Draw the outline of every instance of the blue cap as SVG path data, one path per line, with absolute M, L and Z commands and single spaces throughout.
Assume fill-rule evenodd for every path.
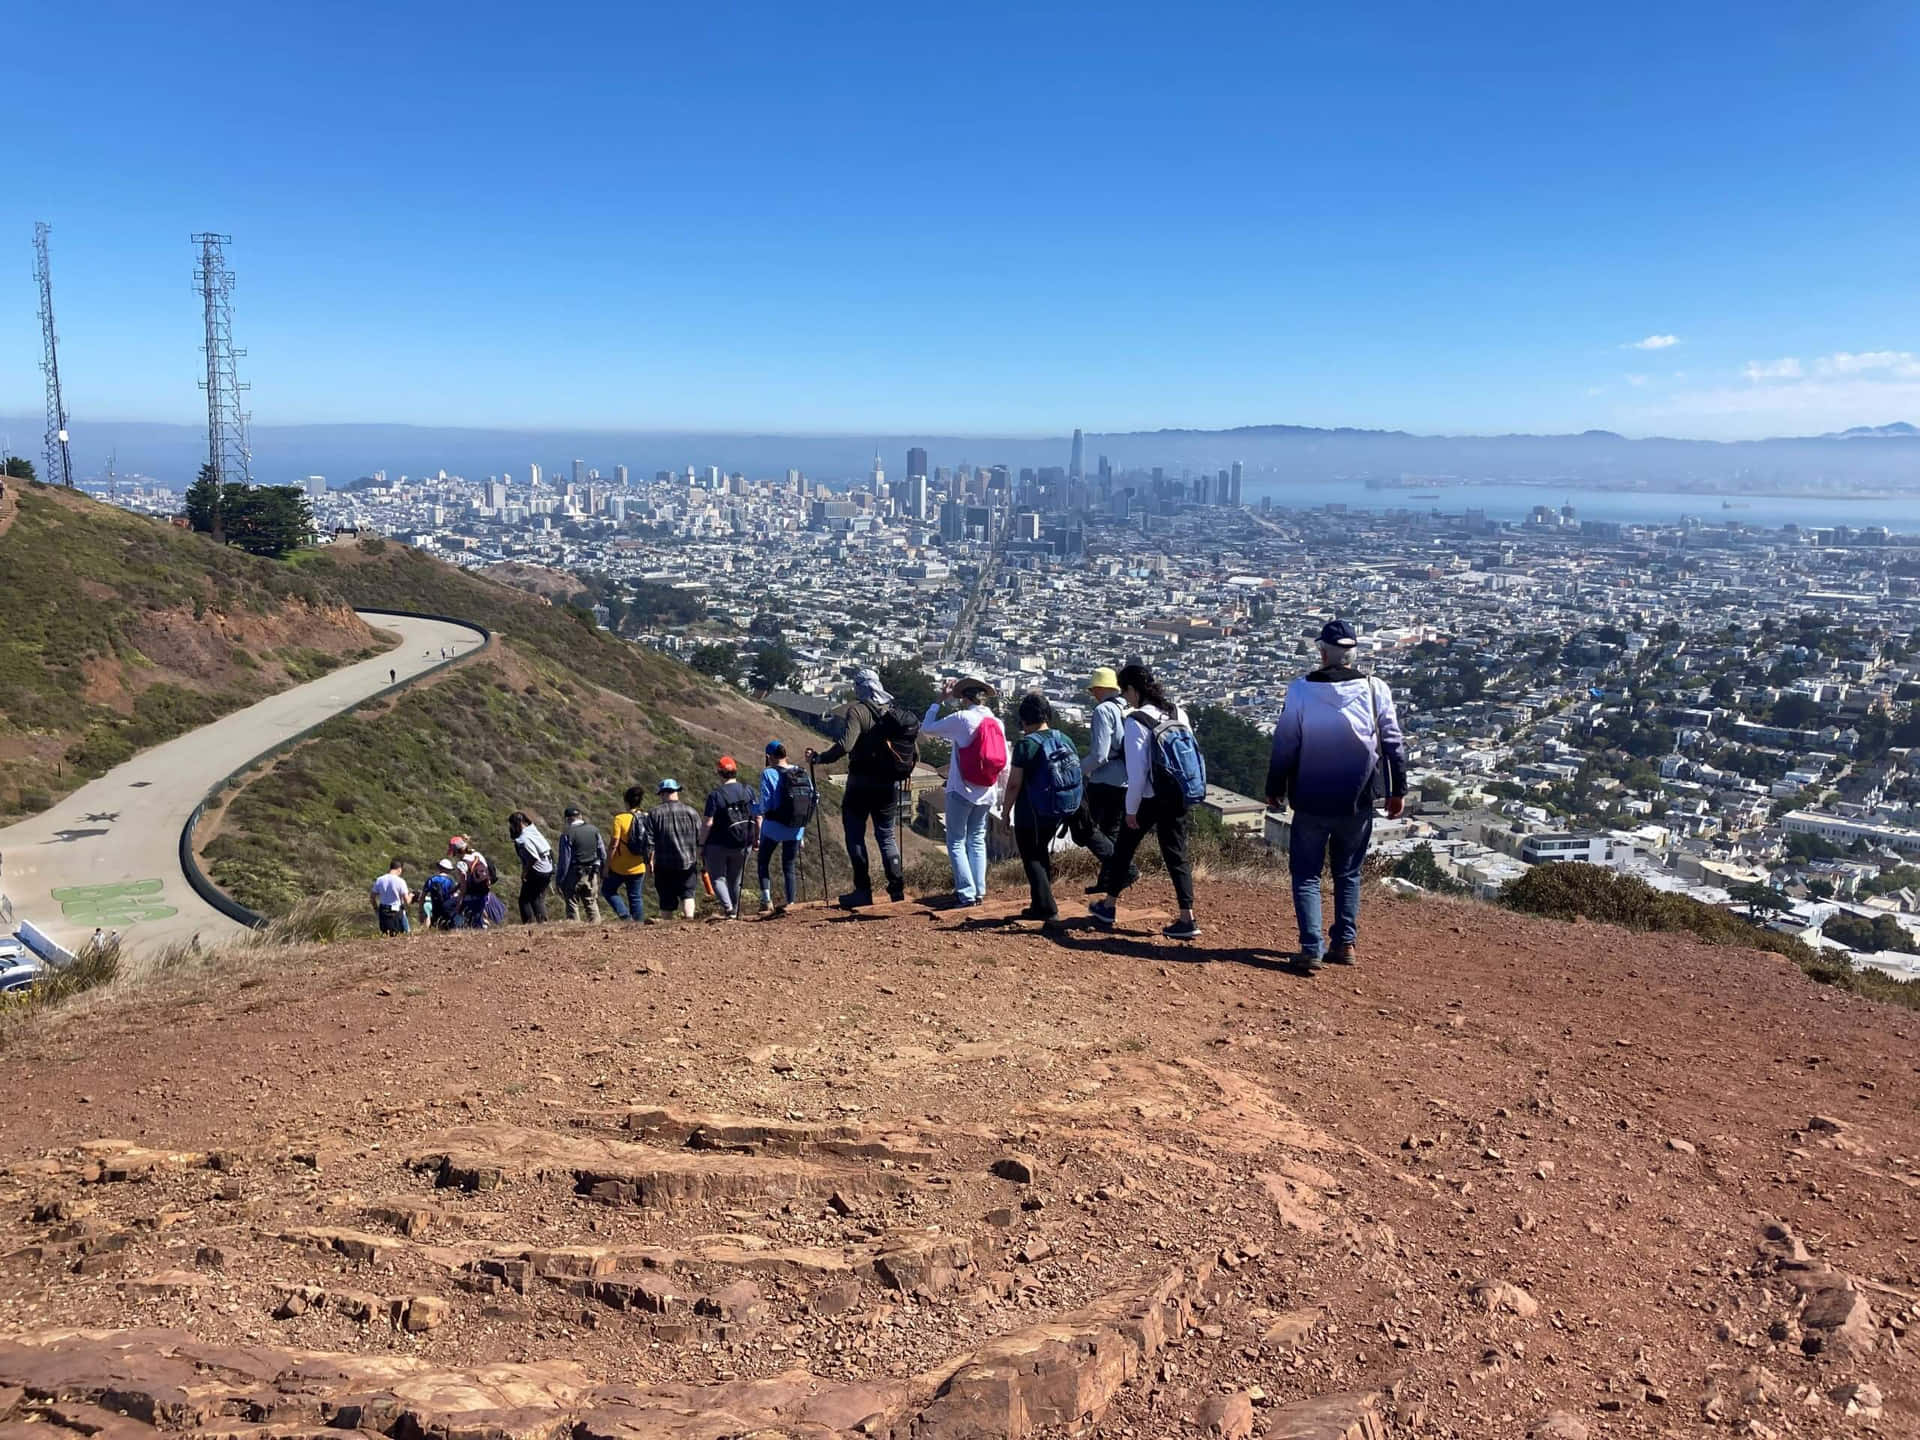
M 669 792 L 677 792 L 682 788 L 677 780 L 670 778 L 661 780 L 657 790 L 662 793 Z
M 1323 645 L 1349 648 L 1357 645 L 1357 636 L 1352 626 L 1343 619 L 1334 619 L 1327 622 L 1319 632 L 1318 642 Z
M 771 755 L 777 751 L 782 751 L 786 748 L 783 741 L 777 740 L 772 740 L 767 743 L 764 753 Z

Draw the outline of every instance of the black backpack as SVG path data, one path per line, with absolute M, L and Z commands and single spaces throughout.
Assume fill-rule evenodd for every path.
M 720 802 L 711 833 L 713 839 L 730 849 L 745 849 L 751 839 L 753 795 L 741 782 L 733 781 L 717 787 L 714 793 Z
M 796 828 L 802 827 L 810 821 L 817 807 L 817 795 L 809 774 L 796 768 L 784 768 L 781 772 L 777 798 L 771 818 L 784 825 Z
M 921 718 L 905 707 L 895 704 L 877 710 L 875 719 L 860 736 L 849 757 L 849 773 L 887 779 L 897 782 L 910 779 L 918 762 L 917 745 Z

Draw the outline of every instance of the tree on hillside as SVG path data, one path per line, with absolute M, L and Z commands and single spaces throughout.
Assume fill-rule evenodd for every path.
M 32 461 L 22 456 L 8 456 L 4 463 L 4 474 L 6 478 L 30 481 L 36 479 L 36 470 Z
M 714 643 L 700 646 L 691 653 L 688 664 L 696 671 L 729 684 L 736 683 L 740 676 L 741 664 L 739 656 L 734 646 L 722 643 Z
M 798 671 L 798 661 L 782 640 L 761 645 L 755 652 L 749 678 L 750 688 L 761 694 L 788 686 Z
M 1822 714 L 1819 704 L 1810 697 L 1803 694 L 1793 693 L 1782 696 L 1773 706 L 1770 717 L 1772 725 L 1790 729 L 1810 728 L 1818 723 Z
M 1844 912 L 1833 917 L 1821 928 L 1824 935 L 1856 951 L 1896 951 L 1904 953 L 1920 953 L 1920 944 L 1892 915 L 1879 915 L 1870 920 Z
M 1462 895 L 1470 893 L 1470 887 L 1452 877 L 1440 867 L 1431 844 L 1423 841 L 1395 864 L 1392 873 L 1397 877 L 1408 881 L 1431 893 L 1439 894 Z
M 917 714 L 923 713 L 938 695 L 934 682 L 920 666 L 908 661 L 891 661 L 878 668 L 881 684 L 894 696 L 895 702 Z
M 1745 907 L 1749 919 L 1757 923 L 1761 920 L 1762 916 L 1789 912 L 1793 906 L 1788 899 L 1765 884 L 1754 882 L 1734 887 L 1730 892 L 1731 898 Z
M 224 543 L 224 528 L 222 522 L 221 488 L 214 467 L 209 463 L 201 466 L 196 479 L 186 492 L 185 507 L 191 528 L 197 532 L 209 534 L 218 542 Z
M 1205 706 L 1192 713 L 1195 734 L 1206 761 L 1209 779 L 1226 788 L 1253 798 L 1264 798 L 1271 742 L 1250 722 L 1219 706 Z
M 296 486 L 250 486 L 236 483 L 222 487 L 218 512 L 227 542 L 256 555 L 279 558 L 312 542 L 313 524 L 311 507 L 304 490 Z

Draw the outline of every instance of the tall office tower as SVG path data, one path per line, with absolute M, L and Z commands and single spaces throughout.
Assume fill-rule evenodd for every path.
M 1231 466 L 1228 504 L 1235 507 L 1242 505 L 1243 462 L 1236 460 Z
M 506 485 L 490 475 L 485 485 L 485 509 L 497 514 L 504 510 L 506 503 Z
M 880 454 L 876 450 L 871 473 L 871 488 L 876 495 L 881 494 L 885 481 L 885 474 Z
M 536 491 L 540 489 L 542 481 L 542 469 L 538 463 L 530 464 L 530 475 L 529 486 L 530 490 Z
M 1225 506 L 1229 504 L 1230 484 L 1230 475 L 1227 469 L 1222 468 L 1216 473 L 1214 488 L 1213 499 L 1215 506 Z
M 929 482 L 924 473 L 909 474 L 906 486 L 906 513 L 912 519 L 924 521 L 929 517 Z
M 982 478 L 989 481 L 983 488 L 982 494 L 988 489 L 1000 492 L 1004 496 L 1010 492 L 1011 486 L 1009 466 L 1002 464 L 992 466 L 990 473 L 982 471 Z
M 616 485 L 621 491 L 625 491 L 629 485 L 629 474 L 628 467 L 623 464 L 615 465 L 614 474 L 614 480 Z
M 805 485 L 801 470 L 791 467 L 786 470 L 786 484 L 790 490 L 803 490 Z
M 1071 479 L 1078 480 L 1083 478 L 1083 435 L 1080 429 L 1076 428 L 1073 433 L 1068 474 Z
M 617 494 L 609 500 L 609 513 L 613 521 L 617 524 L 624 524 L 626 519 L 627 500 L 625 494 Z
M 572 461 L 572 482 L 576 488 L 583 483 L 585 478 L 584 469 L 584 463 L 582 459 L 577 458 Z
M 940 520 L 941 538 L 944 543 L 956 543 L 964 539 L 965 535 L 967 511 L 966 507 L 960 500 L 948 500 L 942 509 Z
M 907 455 L 906 473 L 909 479 L 917 476 L 924 479 L 929 475 L 927 450 L 920 447 L 909 447 Z
M 324 497 L 328 492 L 327 482 L 324 476 L 318 475 L 308 475 L 305 481 L 305 490 L 309 497 Z
M 1098 491 L 1102 499 L 1109 497 L 1112 489 L 1113 472 L 1108 458 L 1105 454 L 1098 456 L 1097 469 Z
M 1193 481 L 1192 499 L 1199 505 L 1204 506 L 1209 502 L 1210 478 L 1204 475 Z

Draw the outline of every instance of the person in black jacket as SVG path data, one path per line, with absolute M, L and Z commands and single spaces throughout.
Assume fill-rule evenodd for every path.
M 591 924 L 599 921 L 599 884 L 608 856 L 605 840 L 597 828 L 588 822 L 577 807 L 569 806 L 564 813 L 565 824 L 560 836 L 557 865 L 566 915 L 569 920 L 583 918 Z
M 842 809 L 844 834 L 852 873 L 852 891 L 840 897 L 841 906 L 858 909 L 874 903 L 865 830 L 871 821 L 891 901 L 905 899 L 905 879 L 896 826 L 901 761 L 886 741 L 893 698 L 872 668 L 860 668 L 854 678 L 855 698 L 832 713 L 838 739 L 827 751 L 807 750 L 808 764 L 829 765 L 847 756 L 848 776 Z

